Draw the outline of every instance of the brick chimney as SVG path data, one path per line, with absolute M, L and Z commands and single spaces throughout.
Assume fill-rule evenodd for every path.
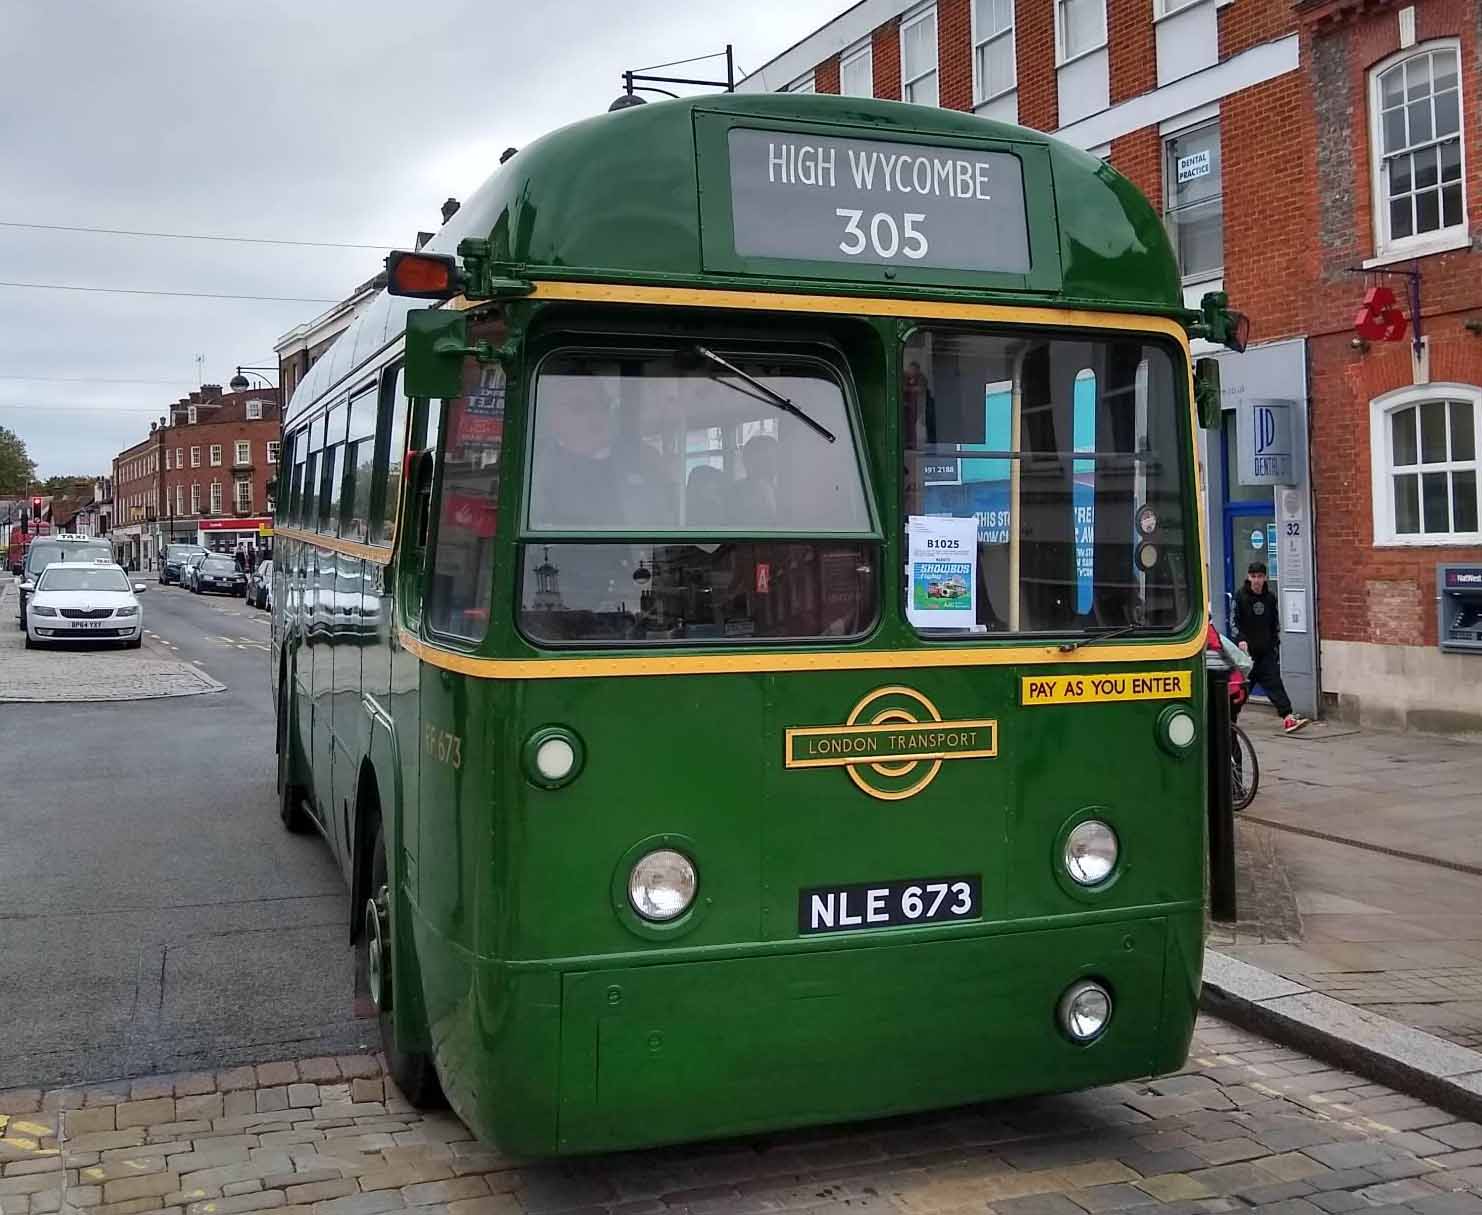
M 457 199 L 449 197 L 442 206 L 441 211 L 443 222 L 445 225 L 460 208 L 461 205 Z
M 207 402 L 219 401 L 223 394 L 222 386 L 218 384 L 202 384 L 200 391 L 200 396 L 202 401 Z

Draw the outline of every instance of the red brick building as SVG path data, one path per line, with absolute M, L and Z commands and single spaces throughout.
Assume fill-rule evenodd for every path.
M 746 78 L 741 89 L 838 92 L 951 107 L 1044 130 L 1108 160 L 1164 211 L 1192 306 L 1206 291 L 1223 289 L 1253 320 L 1253 347 L 1243 356 L 1223 354 L 1226 424 L 1205 437 L 1211 585 L 1217 619 L 1253 557 L 1271 564 L 1284 620 L 1283 668 L 1298 709 L 1336 711 L 1371 723 L 1448 731 L 1482 731 L 1482 653 L 1442 652 L 1439 621 L 1464 601 L 1437 595 L 1438 565 L 1482 562 L 1477 487 L 1482 426 L 1482 126 L 1482 3 L 1464 0 L 862 0 Z M 1260 484 L 1243 457 L 1258 410 L 1289 420 L 1293 470 L 1284 483 Z M 1354 321 L 1368 287 L 1389 288 L 1408 326 L 1404 340 L 1359 339 Z M 1411 314 L 1411 281 L 1418 283 L 1419 315 Z
M 277 389 L 267 388 L 224 394 L 219 385 L 206 385 L 171 406 L 167 415 L 151 425 L 149 437 L 120 453 L 114 460 L 114 544 L 121 557 L 132 559 L 140 570 L 153 568 L 161 547 L 171 541 L 198 543 L 227 552 L 245 541 L 264 547 L 270 534 L 272 504 L 268 489 L 276 477 L 281 438 L 281 420 Z
M 152 424 L 150 437 L 120 452 L 113 460 L 114 511 L 111 537 L 116 558 L 124 564 L 143 570 L 154 557 L 159 500 L 159 446 L 154 434 L 157 424 Z
M 179 540 L 188 540 L 227 552 L 244 542 L 265 546 L 271 526 L 270 483 L 276 478 L 281 439 L 281 421 L 277 390 L 269 388 L 224 394 L 218 385 L 205 385 L 171 407 L 169 422 L 155 435 L 161 449 L 161 531 Z

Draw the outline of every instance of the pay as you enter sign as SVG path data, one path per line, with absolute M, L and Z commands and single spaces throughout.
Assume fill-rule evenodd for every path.
M 1146 672 L 1098 672 L 1029 676 L 1021 677 L 1021 704 L 1025 706 L 1060 704 L 1175 699 L 1191 696 L 1193 678 L 1188 670 Z

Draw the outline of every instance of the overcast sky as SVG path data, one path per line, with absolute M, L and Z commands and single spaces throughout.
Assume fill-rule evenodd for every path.
M 738 64 L 751 71 L 845 7 L 841 0 L 542 0 L 534 5 L 507 0 L 132 0 L 4 0 L 0 35 L 0 281 L 337 300 L 380 268 L 382 253 L 42 231 L 4 225 L 30 223 L 299 240 L 411 245 L 417 229 L 436 229 L 445 197 L 466 198 L 495 167 L 501 150 L 606 108 L 620 90 L 621 71 L 734 46 Z M 238 365 L 275 364 L 273 344 L 283 332 L 325 310 L 322 303 L 173 298 L 0 286 L 0 423 L 24 438 L 41 476 L 106 472 L 115 453 L 147 435 L 150 419 L 202 382 L 226 384 Z

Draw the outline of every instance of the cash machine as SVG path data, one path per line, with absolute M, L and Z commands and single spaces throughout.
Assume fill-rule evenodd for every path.
M 1482 654 L 1482 563 L 1469 565 L 1443 564 L 1437 566 L 1437 597 L 1439 608 L 1438 641 L 1441 651 Z

